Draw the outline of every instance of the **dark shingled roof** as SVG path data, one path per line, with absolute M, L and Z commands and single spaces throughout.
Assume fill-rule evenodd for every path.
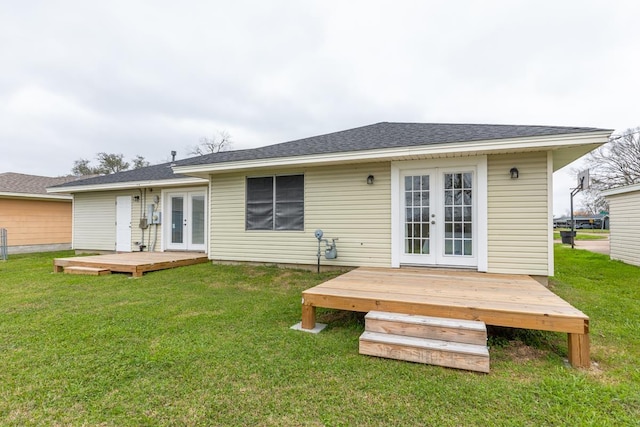
M 187 166 L 213 164 L 229 162 L 302 156 L 307 155 L 351 152 L 377 149 L 411 147 L 462 142 L 571 134 L 606 131 L 604 129 L 576 127 L 538 126 L 472 124 L 447 124 L 413 123 L 383 122 L 357 128 L 251 149 L 215 153 L 149 167 L 102 176 L 64 185 L 57 187 L 118 183 L 135 181 L 160 180 L 182 178 L 187 176 L 173 173 L 171 166 Z
M 248 150 L 232 151 L 206 155 L 191 159 L 185 164 L 196 165 L 274 158 L 321 154 L 361 151 L 377 149 L 410 147 L 462 142 L 544 136 L 603 131 L 604 129 L 573 127 L 504 125 L 474 124 L 446 124 L 382 122 L 375 124 L 356 128 Z
M 60 185 L 52 186 L 52 188 L 59 188 L 80 186 L 89 185 L 96 185 L 146 181 L 157 181 L 184 178 L 191 178 L 191 177 L 173 172 L 172 167 L 180 165 L 191 158 L 184 160 L 150 166 L 142 168 L 124 171 L 111 174 L 98 176 Z
M 9 172 L 4 173 L 0 173 L 0 192 L 5 193 L 30 194 L 36 194 L 47 195 L 46 188 L 51 186 L 65 183 L 71 181 L 75 181 L 79 178 L 74 176 L 56 177 L 49 177 L 24 174 Z

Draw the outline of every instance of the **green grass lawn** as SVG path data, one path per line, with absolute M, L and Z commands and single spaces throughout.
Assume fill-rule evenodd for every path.
M 331 325 L 318 336 L 288 329 L 299 320 L 301 291 L 335 275 L 264 267 L 198 265 L 150 273 L 136 280 L 120 274 L 99 277 L 52 274 L 52 258 L 72 253 L 14 256 L 0 265 L 0 425 L 9 426 L 272 425 L 431 425 L 440 426 L 499 425 L 638 425 L 640 410 L 640 270 L 599 255 L 556 245 L 556 275 L 552 289 L 590 316 L 593 369 L 580 371 L 566 366 L 566 335 L 542 332 L 503 331 L 490 338 L 492 372 L 488 375 L 358 355 L 358 338 L 363 329 L 362 316 L 319 309 L 320 319 Z
M 575 230 L 576 232 L 575 240 L 603 240 L 609 238 L 609 230 L 589 229 L 578 229 L 580 230 Z M 560 231 L 571 231 L 568 229 L 556 229 L 554 232 L 554 239 L 557 240 L 561 239 Z

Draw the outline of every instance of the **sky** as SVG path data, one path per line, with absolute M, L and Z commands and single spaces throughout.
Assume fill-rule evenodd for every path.
M 97 152 L 122 153 L 128 161 L 139 154 L 153 163 L 167 162 L 173 149 L 181 159 L 204 137 L 211 137 L 223 131 L 231 135 L 234 149 L 251 148 L 385 121 L 580 126 L 614 129 L 619 133 L 640 125 L 640 33 L 637 29 L 640 1 L 489 1 L 333 1 L 272 0 L 265 1 L 18 1 L 0 0 L 0 171 L 52 176 L 70 174 L 75 159 L 94 159 Z M 574 164 L 554 174 L 554 214 L 569 212 L 569 188 L 575 185 Z

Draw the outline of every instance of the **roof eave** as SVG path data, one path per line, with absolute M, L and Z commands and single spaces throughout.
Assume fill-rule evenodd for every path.
M 61 194 L 55 195 L 47 194 L 27 193 L 5 192 L 0 192 L 0 197 L 4 198 L 21 199 L 39 200 L 60 201 L 64 201 L 71 200 L 74 198 L 69 194 Z M 68 191 L 64 191 L 64 193 L 69 193 Z
M 606 190 L 601 192 L 601 195 L 605 197 L 613 196 L 638 191 L 640 191 L 640 184 L 634 184 L 630 185 L 622 186 Z
M 173 168 L 175 173 L 206 178 L 209 174 L 268 167 L 278 167 L 302 165 L 309 166 L 324 164 L 354 163 L 368 161 L 399 160 L 403 158 L 429 157 L 449 155 L 489 154 L 493 152 L 544 151 L 574 146 L 591 145 L 595 147 L 606 143 L 612 131 L 604 131 L 548 136 L 460 142 L 427 145 L 423 146 L 399 147 L 370 150 L 271 158 L 197 165 L 178 166 Z
M 196 177 L 189 177 L 187 178 L 160 180 L 155 180 L 133 181 L 114 183 L 90 185 L 84 185 L 61 187 L 46 188 L 48 193 L 74 193 L 99 191 L 118 190 L 144 188 L 157 187 L 175 187 L 189 185 L 204 185 L 208 184 L 208 180 Z

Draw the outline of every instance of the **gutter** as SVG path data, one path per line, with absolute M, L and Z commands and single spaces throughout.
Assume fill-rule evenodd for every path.
M 187 185 L 208 185 L 208 180 L 206 179 L 194 177 L 189 178 L 185 178 L 169 180 L 159 180 L 133 181 L 114 183 L 87 185 L 83 185 L 59 187 L 53 187 L 47 188 L 47 193 L 70 193 L 114 190 L 131 189 L 157 187 L 171 187 Z
M 2 198 L 23 199 L 42 200 L 63 201 L 72 200 L 73 196 L 69 194 L 51 195 L 47 194 L 27 193 L 4 192 L 0 192 L 0 197 Z M 66 190 L 60 193 L 69 193 Z

